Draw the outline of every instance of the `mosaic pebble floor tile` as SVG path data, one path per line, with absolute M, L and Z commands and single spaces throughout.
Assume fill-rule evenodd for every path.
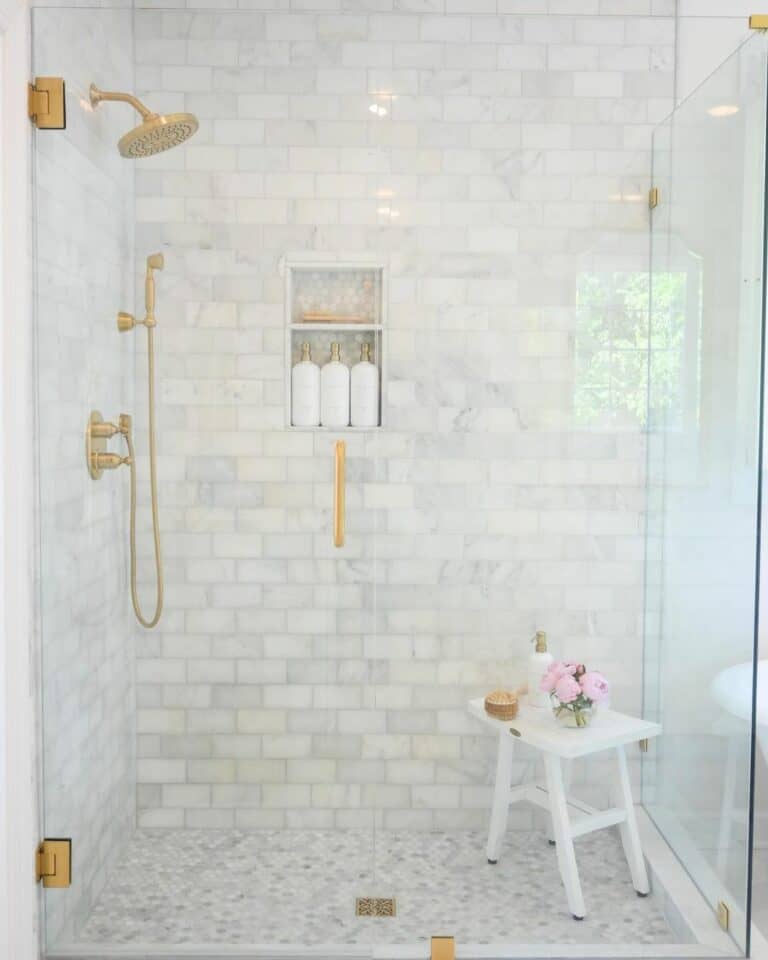
M 370 832 L 290 831 L 259 832 L 179 830 L 166 832 L 140 831 L 135 836 L 81 932 L 79 941 L 92 943 L 223 944 L 321 944 L 402 943 L 428 939 L 433 932 L 451 934 L 461 941 L 481 943 L 673 943 L 675 939 L 654 896 L 639 899 L 633 890 L 617 833 L 606 830 L 577 840 L 577 851 L 588 914 L 583 922 L 574 921 L 568 911 L 556 864 L 555 850 L 540 832 L 508 834 L 498 866 L 486 864 L 484 835 L 474 832 L 431 833 L 381 832 L 374 839 Z M 396 918 L 355 917 L 355 897 L 397 897 Z

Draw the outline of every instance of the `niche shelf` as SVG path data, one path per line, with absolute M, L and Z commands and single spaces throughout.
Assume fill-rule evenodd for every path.
M 286 424 L 292 431 L 363 432 L 379 429 L 384 421 L 385 346 L 387 289 L 386 267 L 382 264 L 350 260 L 285 260 L 286 348 Z M 303 342 L 309 342 L 312 360 L 321 367 L 329 361 L 332 341 L 340 344 L 341 359 L 350 369 L 360 360 L 362 344 L 369 344 L 371 357 L 379 371 L 379 422 L 377 427 L 352 427 L 294 426 L 291 421 L 292 400 L 291 389 L 291 371 L 301 358 L 301 347 Z

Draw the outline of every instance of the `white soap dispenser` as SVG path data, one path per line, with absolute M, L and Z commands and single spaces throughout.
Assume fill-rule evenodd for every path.
M 370 359 L 370 344 L 364 342 L 361 346 L 361 360 L 351 368 L 351 408 L 350 413 L 352 426 L 365 427 L 376 427 L 379 423 L 379 376 L 377 367 Z
M 548 693 L 540 689 L 540 681 L 554 659 L 547 649 L 547 637 L 544 631 L 538 630 L 532 640 L 536 647 L 529 657 L 528 680 L 528 704 L 535 707 L 545 708 L 550 706 L 550 699 Z
M 304 342 L 301 347 L 302 351 L 301 360 L 292 368 L 291 377 L 291 423 L 295 426 L 318 426 L 320 422 L 320 369 L 311 359 L 310 343 Z
M 349 369 L 341 360 L 339 343 L 335 342 L 331 344 L 331 360 L 320 369 L 320 421 L 323 426 L 332 427 L 345 427 L 349 425 L 350 413 L 350 374 Z

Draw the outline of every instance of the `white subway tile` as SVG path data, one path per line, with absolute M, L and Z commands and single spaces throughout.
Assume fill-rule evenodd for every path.
M 381 809 L 385 828 L 485 829 L 490 748 L 465 711 L 466 699 L 498 683 L 512 633 L 527 637 L 543 613 L 576 655 L 614 666 L 617 690 L 630 689 L 629 670 L 638 665 L 643 454 L 637 431 L 582 430 L 573 426 L 575 307 L 573 252 L 606 229 L 633 239 L 646 228 L 639 209 L 607 199 L 615 192 L 643 192 L 650 125 L 672 97 L 673 17 L 650 14 L 650 0 L 533 0 L 371 0 L 340 13 L 336 0 L 304 0 L 259 14 L 198 15 L 187 32 L 168 14 L 166 35 L 142 49 L 140 75 L 156 101 L 198 111 L 202 125 L 197 140 L 137 171 L 137 245 L 169 243 L 159 369 L 168 611 L 162 634 L 139 647 L 140 824 L 197 827 L 360 829 Z M 348 540 L 344 558 L 331 544 L 331 435 L 286 429 L 282 257 L 379 258 L 389 264 L 387 431 L 348 437 Z M 377 209 L 382 191 L 400 218 L 383 222 Z M 387 89 L 389 114 L 377 118 L 368 108 Z M 510 589 L 522 579 L 526 589 L 510 600 Z M 77 496 L 78 461 L 68 496 Z

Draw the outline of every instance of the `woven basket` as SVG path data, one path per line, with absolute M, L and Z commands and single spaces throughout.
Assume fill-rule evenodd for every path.
M 506 721 L 514 719 L 517 715 L 518 711 L 518 699 L 516 694 L 510 691 L 496 690 L 487 695 L 484 702 L 485 710 L 489 715 L 497 719 Z

